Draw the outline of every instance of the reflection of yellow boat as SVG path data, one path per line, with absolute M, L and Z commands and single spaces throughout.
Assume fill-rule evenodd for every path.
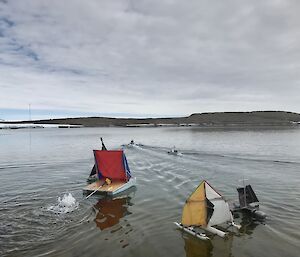
M 94 208 L 98 211 L 96 215 L 95 220 L 97 227 L 103 230 L 107 228 L 111 227 L 119 223 L 121 218 L 131 213 L 128 210 L 128 206 L 130 201 L 130 197 L 126 196 L 125 197 L 112 199 L 104 198 L 100 199 L 94 206 Z
M 195 240 L 195 239 L 189 236 L 183 236 L 185 244 L 185 246 L 184 248 L 186 253 L 186 257 L 208 257 L 212 256 L 212 249 L 213 247 L 210 241 L 199 240 Z
M 185 246 L 184 248 L 186 253 L 186 257 L 216 257 L 220 256 L 225 257 L 232 257 L 232 248 L 233 238 L 232 236 L 228 236 L 227 240 L 223 240 L 223 239 L 219 237 L 215 237 L 210 241 L 200 240 L 196 240 L 192 237 L 186 235 L 183 237 L 185 242 Z

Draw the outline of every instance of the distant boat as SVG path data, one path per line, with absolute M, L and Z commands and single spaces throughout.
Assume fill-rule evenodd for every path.
M 137 146 L 139 145 L 135 143 L 134 140 L 131 140 L 130 143 L 126 144 L 123 144 L 122 147 L 128 148 L 132 148 L 136 146 Z
M 182 155 L 176 148 L 175 146 L 167 152 L 168 154 L 173 155 Z
M 126 157 L 123 150 L 94 150 L 95 164 L 91 173 L 90 178 L 94 177 L 95 181 L 84 188 L 84 191 L 91 194 L 100 193 L 112 196 L 120 193 L 136 185 L 136 179 L 132 177 Z M 106 149 L 104 145 L 103 145 L 102 149 Z
M 234 204 L 233 209 L 233 211 L 240 211 L 247 212 L 253 216 L 257 219 L 262 220 L 266 218 L 267 216 L 265 213 L 259 210 L 259 205 L 258 203 L 259 201 L 251 185 L 245 185 L 242 187 L 238 187 L 237 189 L 239 197 L 239 206 L 238 204 Z
M 181 223 L 174 223 L 177 227 L 190 234 L 200 239 L 204 240 L 208 240 L 209 238 L 206 234 L 206 232 L 217 235 L 221 237 L 225 237 L 227 233 L 221 230 L 213 227 L 217 225 L 227 224 L 235 227 L 239 229 L 241 227 L 235 224 L 228 204 L 221 195 L 214 189 L 209 185 L 207 181 L 203 180 L 193 193 L 190 196 L 186 201 L 183 210 Z

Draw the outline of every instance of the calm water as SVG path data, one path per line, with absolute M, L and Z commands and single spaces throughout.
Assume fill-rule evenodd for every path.
M 190 128 L 82 128 L 78 129 L 47 129 L 25 130 L 0 130 L 0 256 L 177 256 L 299 256 L 300 246 L 300 129 L 209 130 Z M 229 200 L 237 199 L 236 187 L 244 177 L 251 183 L 261 202 L 261 210 L 269 215 L 265 223 L 252 222 L 246 217 L 240 217 L 237 221 L 243 225 L 239 233 L 233 234 L 226 240 L 215 237 L 209 242 L 203 242 L 183 234 L 171 223 L 180 220 L 182 207 L 185 200 L 202 179 L 206 179 Z M 103 199 L 94 196 L 85 201 L 81 190 L 86 184 L 86 179 L 93 164 L 92 150 L 100 147 L 99 136 L 103 136 L 108 148 L 117 148 L 133 139 L 144 146 L 125 150 L 132 172 L 137 178 L 137 190 L 130 193 L 128 197 L 117 199 Z M 53 208 L 58 204 L 58 197 L 62 197 L 70 192 L 79 206 L 69 213 L 54 213 Z M 174 145 L 184 153 L 182 157 L 166 155 L 166 150 Z

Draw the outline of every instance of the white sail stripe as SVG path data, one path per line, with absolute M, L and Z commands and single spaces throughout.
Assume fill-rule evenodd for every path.
M 213 199 L 218 198 L 222 198 L 222 196 L 218 193 L 207 183 L 205 183 L 205 188 L 206 198 L 210 200 Z
M 223 200 L 219 199 L 218 200 L 214 200 L 210 201 L 214 204 L 214 211 L 212 216 L 209 221 L 208 225 L 212 226 L 217 225 L 228 222 L 232 222 L 232 216 L 229 207 L 228 203 Z

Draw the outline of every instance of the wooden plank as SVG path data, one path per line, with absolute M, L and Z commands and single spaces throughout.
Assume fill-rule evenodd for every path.
M 93 191 L 99 188 L 97 191 L 102 192 L 113 192 L 125 184 L 127 182 L 121 181 L 114 181 L 109 185 L 105 184 L 101 187 L 100 187 L 104 182 L 104 180 L 97 180 L 97 181 L 88 185 L 84 188 L 84 190 L 89 191 Z

